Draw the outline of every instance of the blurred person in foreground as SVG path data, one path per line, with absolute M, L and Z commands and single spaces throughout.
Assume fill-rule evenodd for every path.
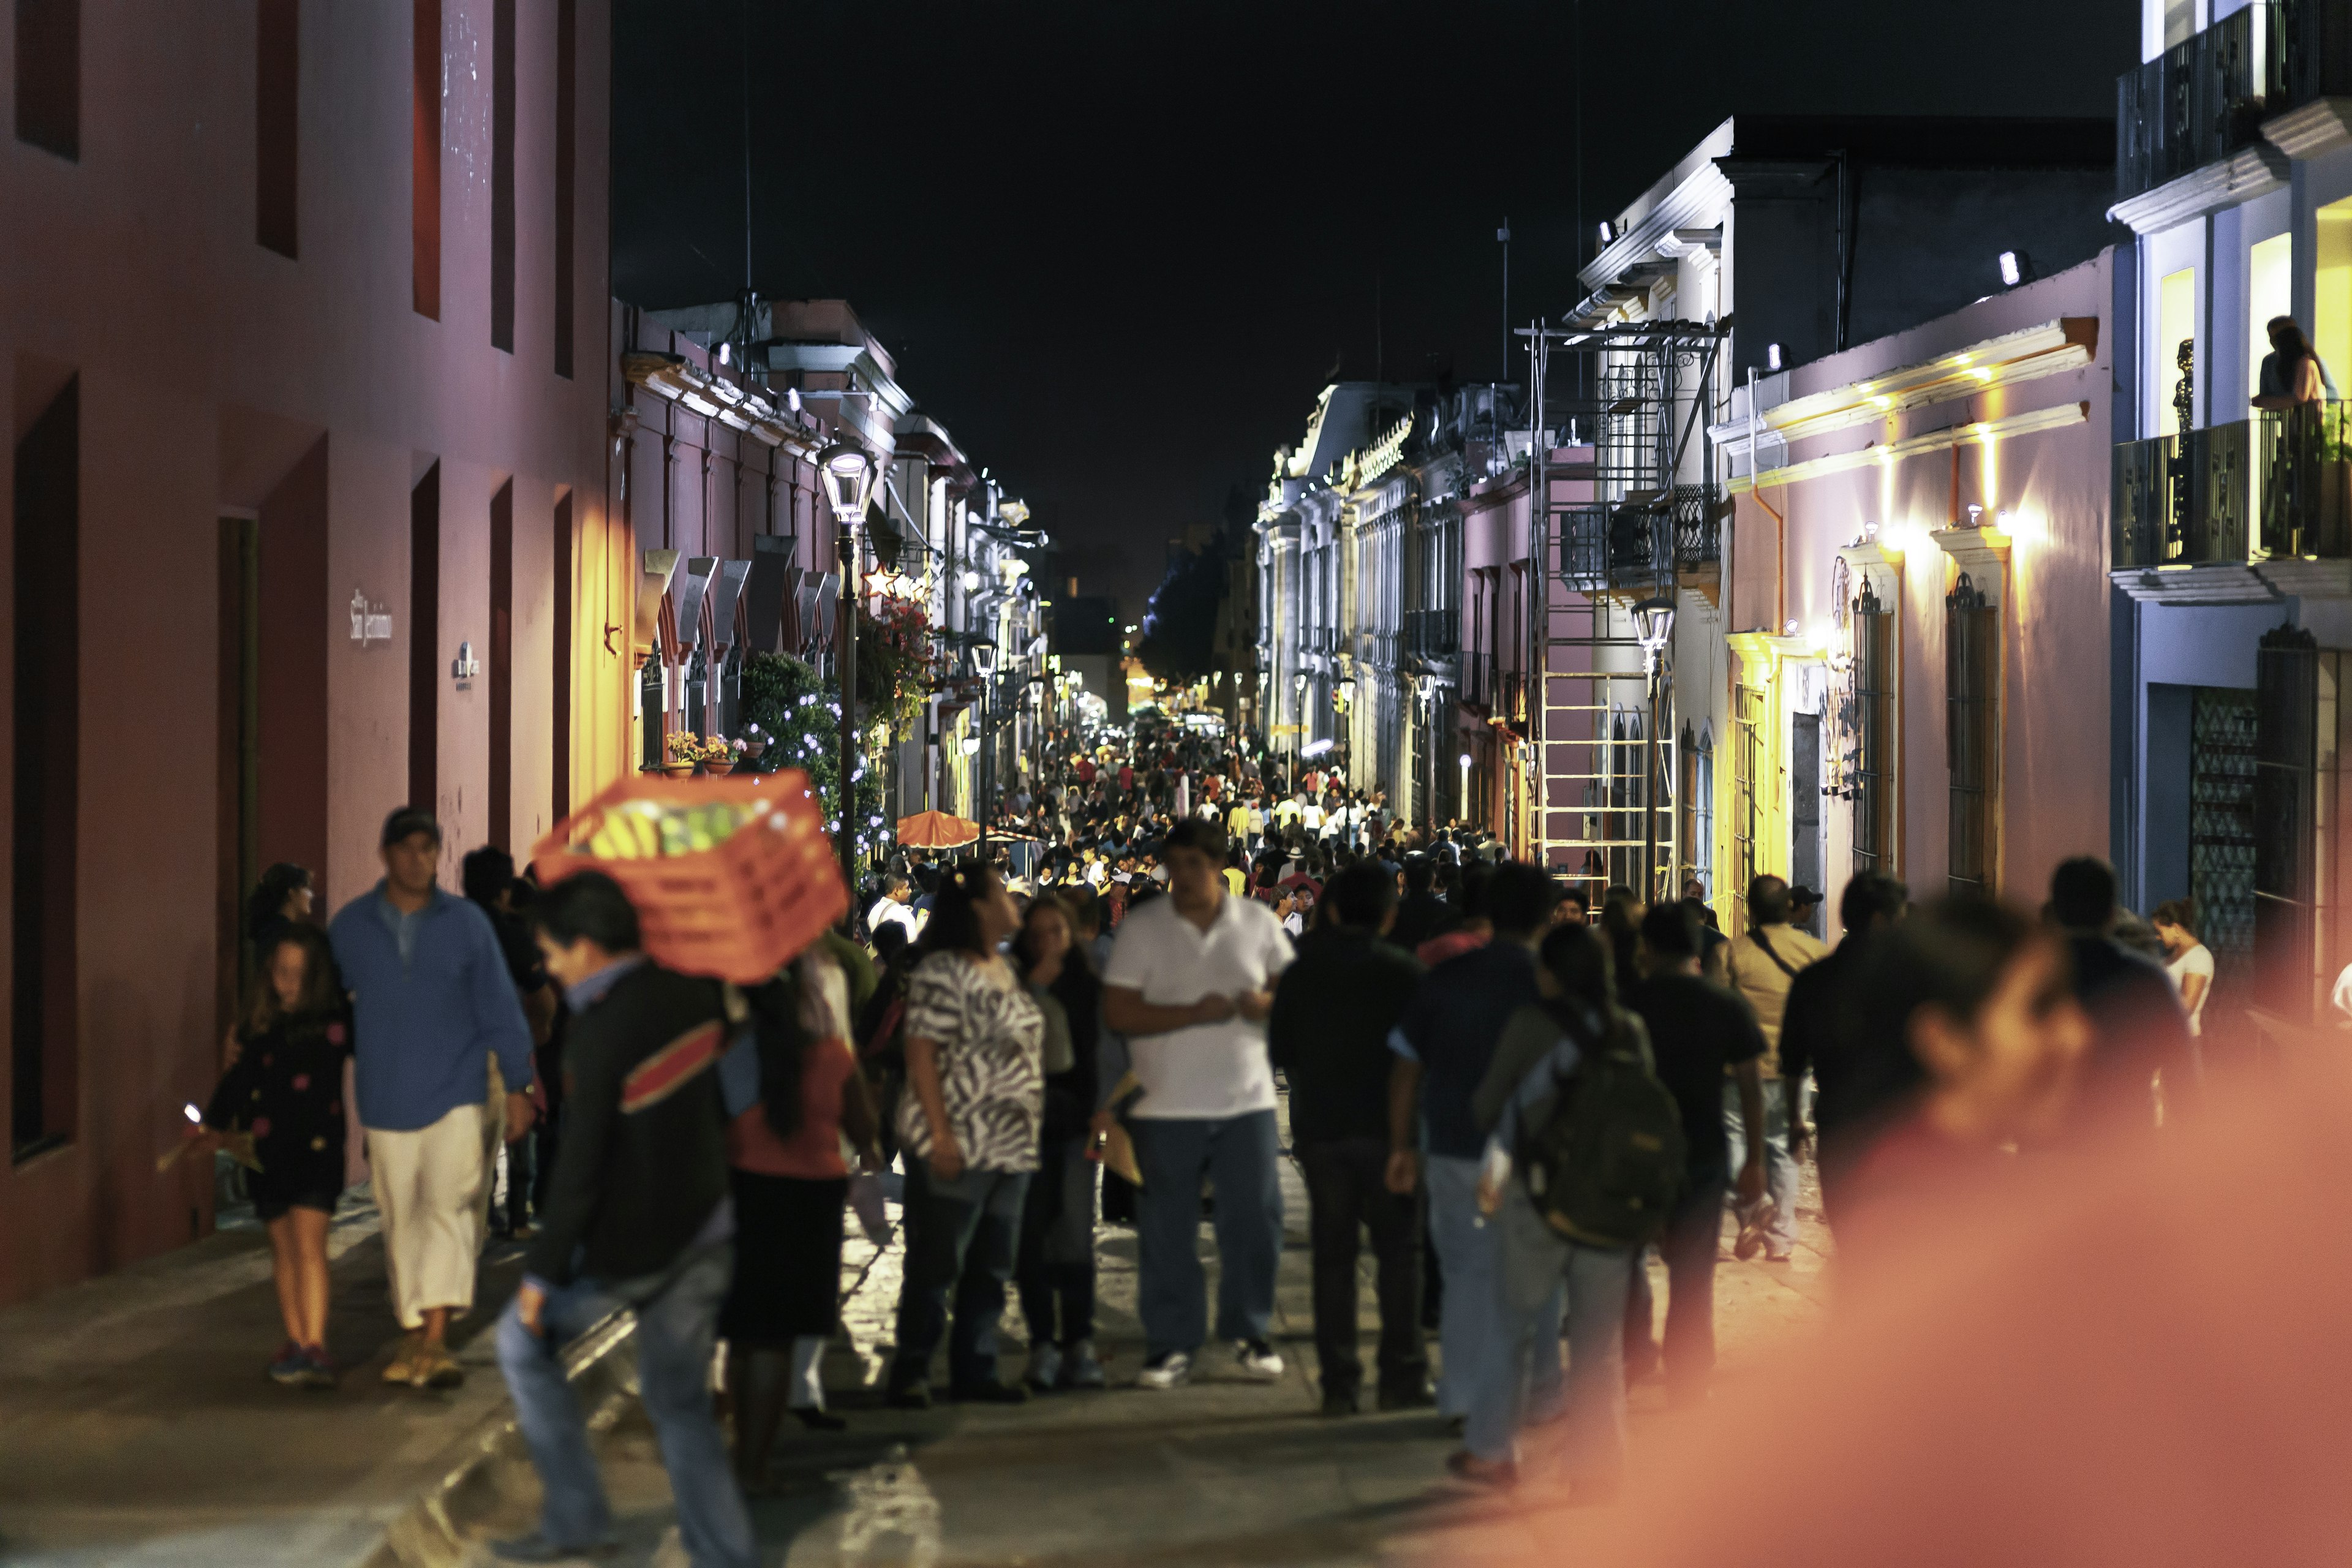
M 2352 1357 L 2341 1305 L 2352 1293 L 2352 1252 L 2311 1238 L 2352 1234 L 2352 1186 L 2313 1177 L 2352 1160 L 2352 1068 L 2340 1058 L 2291 1058 L 2273 1075 L 2220 1085 L 2201 1114 L 2155 1141 L 2116 1121 L 2087 1133 L 2089 1152 L 2060 1184 L 1988 1181 L 1995 1140 L 2028 1139 L 2064 1120 L 2090 1030 L 2064 982 L 2061 943 L 2019 919 L 1932 910 L 1901 928 L 1876 1018 L 1898 1023 L 1920 1068 L 1910 1135 L 1943 1148 L 1941 1158 L 1910 1159 L 1904 1226 L 1882 1229 L 1856 1290 L 1839 1294 L 1837 1332 L 1793 1342 L 1700 1421 L 1661 1432 L 1622 1509 L 1578 1522 L 1578 1558 L 1640 1568 L 1810 1568 L 1825 1563 L 2004 1564 L 2004 1568 L 2202 1568 L 2220 1563 L 2334 1563 L 2345 1561 L 2344 1456 L 2352 1450 Z M 1754 1458 L 1763 1452 L 1805 1455 L 1809 1514 L 1803 1531 L 1758 1531 L 1757 1513 L 1782 1503 L 1787 1479 Z M 2262 1259 L 2259 1331 L 2248 1331 L 2248 1258 Z M 1557 1562 L 1555 1543 L 1522 1562 Z
M 579 871 L 545 890 L 531 910 L 540 949 L 572 1014 L 566 1047 L 569 1123 L 541 1226 L 526 1255 L 524 1281 L 497 1325 L 497 1354 L 545 1494 L 538 1531 L 493 1547 L 507 1561 L 555 1562 L 612 1550 L 612 1519 L 583 1418 L 561 1357 L 566 1344 L 625 1306 L 635 1316 L 634 1347 L 643 1407 L 653 1423 L 676 1501 L 681 1542 L 695 1568 L 751 1568 L 759 1553 L 709 1392 L 718 1317 L 730 1283 L 735 1227 L 718 1062 L 727 1042 L 725 1006 L 718 982 L 676 974 L 643 953 L 638 916 L 620 886 L 600 871 Z

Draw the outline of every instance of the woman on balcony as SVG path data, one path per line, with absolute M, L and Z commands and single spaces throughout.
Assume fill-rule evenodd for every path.
M 2334 387 L 2307 337 L 2292 315 L 2271 318 L 2265 327 L 2273 350 L 2262 360 L 2257 394 L 2251 401 L 2254 409 L 2282 411 L 2320 403 L 2334 395 Z

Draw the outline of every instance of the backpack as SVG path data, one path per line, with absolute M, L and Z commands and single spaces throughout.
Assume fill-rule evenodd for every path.
M 1605 1037 L 1585 1047 L 1575 1073 L 1559 1082 L 1553 1110 L 1543 1125 L 1524 1136 L 1517 1158 L 1533 1205 L 1552 1229 L 1573 1241 L 1607 1249 L 1646 1246 L 1664 1226 L 1684 1183 L 1686 1145 L 1677 1102 L 1657 1079 L 1640 1036 L 1622 1017 L 1607 1026 Z M 1568 1026 L 1581 1044 L 1600 1034 L 1589 1016 Z

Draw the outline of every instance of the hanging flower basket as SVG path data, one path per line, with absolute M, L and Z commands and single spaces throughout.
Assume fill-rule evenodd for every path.
M 545 885 L 589 868 L 611 875 L 638 910 L 646 952 L 670 969 L 748 984 L 763 982 L 813 942 L 847 908 L 847 894 L 806 774 L 797 771 L 696 782 L 640 776 L 618 781 L 546 835 L 533 848 L 533 868 Z

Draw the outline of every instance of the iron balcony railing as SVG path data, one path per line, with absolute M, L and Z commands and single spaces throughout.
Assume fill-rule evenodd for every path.
M 1561 574 L 1573 584 L 1589 589 L 1668 583 L 1677 574 L 1717 563 L 1719 558 L 1719 524 L 1712 485 L 1681 485 L 1665 491 L 1634 491 L 1615 504 L 1572 508 L 1558 513 Z
M 1426 660 L 1450 658 L 1458 655 L 1460 645 L 1460 615 L 1457 608 L 1444 608 L 1405 611 L 1403 616 L 1402 648 L 1406 655 Z
M 2345 403 L 2331 401 L 2169 437 L 2122 444 L 2114 450 L 2114 565 L 2118 569 L 2240 562 L 2278 556 L 2352 557 L 2352 449 Z
M 2253 4 L 2221 20 L 2119 78 L 2116 157 L 2118 199 L 2127 199 L 2232 155 L 2262 141 L 2261 121 L 2321 98 L 2352 92 L 2352 16 L 2341 0 L 2254 0 Z

